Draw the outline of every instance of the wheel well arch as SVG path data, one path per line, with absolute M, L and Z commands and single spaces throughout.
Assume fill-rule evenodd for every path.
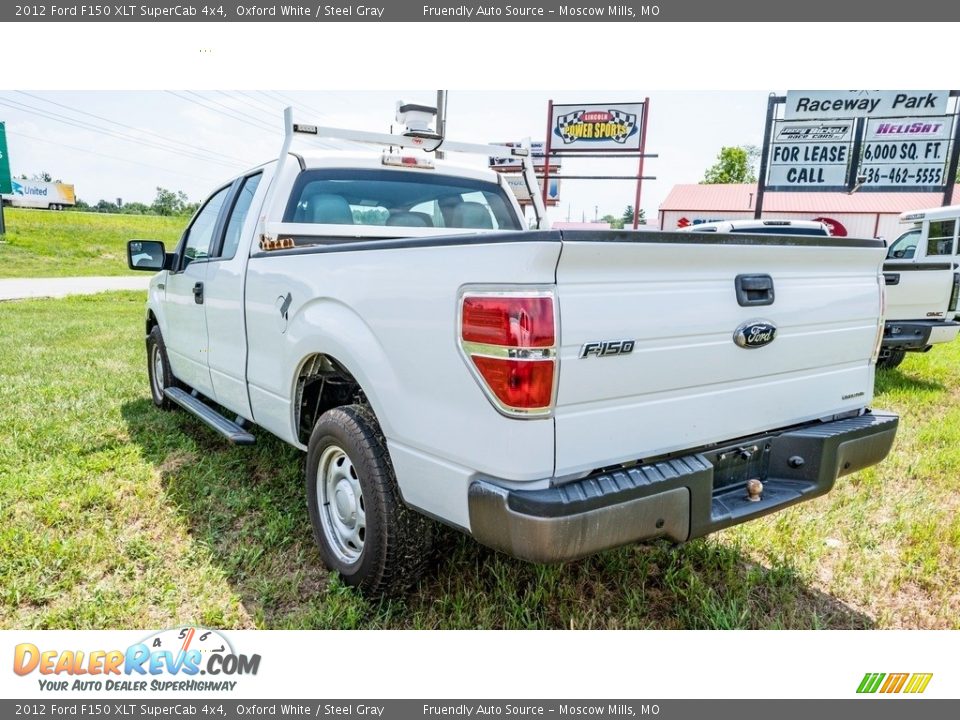
M 299 441 L 306 445 L 316 422 L 322 414 L 328 410 L 348 404 L 361 404 L 369 407 L 367 397 L 359 382 L 346 366 L 336 358 L 326 353 L 314 353 L 309 355 L 300 363 L 295 382 L 294 393 L 294 427 Z
M 145 329 L 146 335 L 149 335 L 153 328 L 159 324 L 157 319 L 152 310 L 148 308 L 146 316 Z

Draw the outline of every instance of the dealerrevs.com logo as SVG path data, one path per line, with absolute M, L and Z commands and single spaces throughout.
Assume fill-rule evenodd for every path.
M 933 677 L 932 673 L 868 673 L 864 675 L 856 691 L 859 694 L 872 694 L 876 693 L 885 694 L 920 694 L 924 692 Z
M 261 659 L 259 654 L 246 655 L 235 652 L 229 640 L 221 632 L 195 627 L 182 627 L 159 632 L 122 650 L 46 649 L 30 643 L 22 643 L 15 646 L 13 668 L 15 674 L 24 677 L 36 674 L 40 690 L 53 691 L 141 692 L 146 691 L 233 691 L 239 682 L 232 677 L 257 675 Z

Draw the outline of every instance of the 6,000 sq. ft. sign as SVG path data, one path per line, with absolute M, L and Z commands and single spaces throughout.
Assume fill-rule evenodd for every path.
M 890 119 L 884 118 L 870 119 L 867 123 L 859 174 L 864 178 L 863 186 L 940 186 L 944 184 L 951 138 L 953 133 L 953 116 L 936 116 L 922 119 L 912 118 Z

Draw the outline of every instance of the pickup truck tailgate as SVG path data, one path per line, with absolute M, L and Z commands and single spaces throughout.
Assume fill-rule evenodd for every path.
M 872 360 L 880 324 L 883 245 L 878 241 L 810 237 L 564 232 L 557 277 L 561 340 L 556 412 L 556 477 L 571 476 L 601 467 L 724 441 L 863 408 L 872 398 L 874 375 Z M 736 284 L 739 275 L 769 277 L 773 286 L 773 303 L 743 306 L 738 300 Z M 758 347 L 739 347 L 733 339 L 737 329 L 758 320 L 776 327 L 773 341 Z M 585 344 L 633 340 L 632 352 L 591 352 L 582 357 Z

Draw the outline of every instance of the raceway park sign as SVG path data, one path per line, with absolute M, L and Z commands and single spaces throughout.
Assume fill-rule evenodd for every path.
M 551 120 L 552 146 L 555 151 L 639 151 L 641 142 L 642 132 L 643 102 L 622 104 L 553 105 Z
M 853 90 L 849 91 L 789 91 L 786 96 L 784 119 L 789 120 L 820 119 L 838 119 L 864 117 L 915 117 L 945 115 L 950 91 L 919 91 Z

